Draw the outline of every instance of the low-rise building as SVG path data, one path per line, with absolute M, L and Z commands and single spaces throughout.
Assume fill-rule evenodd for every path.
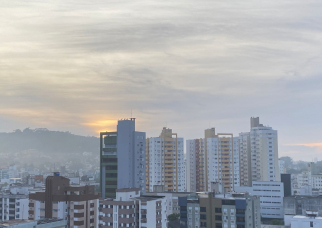
M 180 215 L 180 228 L 201 227 L 216 228 L 220 227 L 227 228 L 233 228 L 246 227 L 259 228 L 261 227 L 260 204 L 260 200 L 258 196 L 251 196 L 247 193 L 219 194 L 210 193 L 206 192 L 207 193 L 197 193 L 196 197 L 192 196 L 188 197 L 179 197 Z M 199 217 L 197 214 L 199 211 Z M 198 223 L 199 219 L 201 223 Z
M 316 212 L 316 217 L 322 217 L 322 196 L 292 196 L 288 197 L 284 197 L 284 221 L 285 225 L 291 225 L 291 220 L 295 215 L 307 216 L 307 211 L 312 211 Z
M 291 220 L 291 228 L 321 228 L 322 226 L 322 217 L 317 217 L 305 216 L 301 216 L 297 215 L 299 216 L 294 216 Z
M 43 192 L 29 193 L 29 220 L 35 220 L 51 218 L 63 219 L 67 220 L 67 224 L 70 228 L 76 226 L 79 228 L 98 228 L 98 211 L 100 194 L 95 193 L 94 186 L 87 186 L 75 187 L 69 185 L 69 179 L 56 174 L 53 176 L 48 176 L 46 179 L 46 190 Z
M 99 215 L 100 223 L 100 227 L 105 228 L 116 228 L 120 227 L 141 228 L 167 228 L 167 216 L 166 218 L 167 203 L 166 198 L 163 196 L 140 195 L 140 188 L 131 188 L 127 189 L 116 189 L 116 199 L 100 199 L 100 210 Z
M 255 195 L 260 197 L 260 206 L 262 219 L 263 218 L 283 219 L 284 215 L 283 203 L 284 191 L 284 184 L 281 182 L 259 181 L 255 181 L 252 183 L 252 187 L 248 187 L 244 186 L 238 187 L 235 188 L 236 192 L 247 192 L 251 195 Z
M 24 195 L 1 194 L 0 194 L 0 220 L 3 221 L 13 220 L 20 219 L 28 219 L 28 205 L 29 201 L 28 196 Z
M 0 228 L 65 228 L 66 226 L 66 220 L 60 219 L 46 219 L 44 220 L 33 221 L 29 220 L 12 220 L 4 222 L 0 222 Z

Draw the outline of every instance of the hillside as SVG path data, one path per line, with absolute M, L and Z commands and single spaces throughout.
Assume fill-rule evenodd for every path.
M 99 154 L 99 138 L 93 137 L 88 137 L 71 134 L 70 132 L 51 131 L 46 129 L 31 129 L 27 128 L 22 131 L 18 130 L 10 133 L 0 133 L 0 153 L 14 153 L 26 150 L 34 150 L 39 151 L 45 154 L 62 153 L 66 154 L 71 153 L 80 153 L 87 152 L 95 154 Z

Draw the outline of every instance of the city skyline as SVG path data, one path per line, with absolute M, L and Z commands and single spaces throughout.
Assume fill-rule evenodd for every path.
M 113 131 L 118 119 L 137 117 L 137 130 L 146 132 L 148 137 L 158 135 L 161 127 L 169 127 L 185 139 L 201 138 L 205 129 L 215 127 L 217 132 L 230 132 L 236 136 L 241 132 L 249 131 L 249 117 L 258 115 L 264 124 L 278 130 L 279 144 L 279 156 L 290 156 L 296 160 L 311 161 L 315 158 L 322 159 L 322 145 L 320 130 L 322 123 L 318 120 L 322 105 L 320 88 L 322 84 L 320 61 L 322 57 L 320 51 L 322 33 L 319 24 L 322 18 L 319 10 L 322 6 L 319 0 L 272 2 L 236 1 L 227 2 L 197 1 L 128 2 L 78 1 L 57 1 L 50 3 L 31 1 L 15 0 L 1 4 L 0 27 L 1 36 L 0 59 L 0 118 L 1 132 L 9 132 L 15 129 L 44 127 L 53 130 L 69 131 L 75 134 L 99 136 L 99 131 Z

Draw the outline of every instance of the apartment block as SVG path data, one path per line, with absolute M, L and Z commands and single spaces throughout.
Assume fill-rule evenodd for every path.
M 155 186 L 164 186 L 164 190 L 170 192 L 181 192 L 185 191 L 186 186 L 185 163 L 184 159 L 183 138 L 178 138 L 177 134 L 172 132 L 172 130 L 167 128 L 163 128 L 161 133 L 159 137 L 151 137 L 146 140 L 146 171 L 147 175 L 146 180 L 146 188 L 148 192 L 153 192 Z
M 171 214 L 176 214 L 180 213 L 179 200 L 180 197 L 187 197 L 192 193 L 186 192 L 147 192 L 146 195 L 150 196 L 154 196 L 154 195 L 158 196 L 162 196 L 166 198 L 167 203 L 167 207 L 166 214 L 167 216 Z
M 13 220 L 20 219 L 28 219 L 28 207 L 29 201 L 28 196 L 24 195 L 3 194 L 0 194 L 0 220 L 3 221 Z
M 283 201 L 284 195 L 284 184 L 281 182 L 259 181 L 255 181 L 252 183 L 252 187 L 243 186 L 235 188 L 235 191 L 240 193 L 247 192 L 251 195 L 258 196 L 260 197 L 260 210 L 262 218 L 273 219 L 283 219 L 284 213 Z
M 67 227 L 74 228 L 98 228 L 98 220 L 99 194 L 95 193 L 94 186 L 85 186 L 77 187 L 69 185 L 69 179 L 61 176 L 57 173 L 52 176 L 48 176 L 46 179 L 46 187 L 44 192 L 29 193 L 29 220 L 52 219 L 52 218 L 59 219 L 63 219 L 67 220 Z
M 211 138 L 207 138 L 207 165 L 208 175 L 207 173 L 208 181 L 208 191 L 210 192 L 214 191 L 211 188 L 213 182 L 221 183 L 223 189 L 219 192 L 230 192 L 234 191 L 235 186 L 240 186 L 239 163 L 240 162 L 239 155 L 239 137 L 233 137 L 233 134 L 220 133 Z
M 251 151 L 251 169 L 252 181 L 280 181 L 279 167 L 278 162 L 278 142 L 277 131 L 272 129 L 271 127 L 266 127 L 259 123 L 259 117 L 255 118 L 251 118 L 251 129 L 250 133 Z
M 167 202 L 165 197 L 161 196 L 150 196 L 140 195 L 140 188 L 133 188 L 129 189 L 116 189 L 116 199 L 100 199 L 100 227 L 105 228 L 117 228 L 121 227 L 140 228 L 166 228 L 167 222 L 166 212 Z
M 247 194 L 219 194 L 217 195 L 213 193 L 199 193 L 195 196 L 183 197 L 179 197 L 180 215 L 180 220 L 181 228 L 188 228 L 192 227 L 201 228 L 203 227 L 214 228 L 224 227 L 229 228 L 244 228 L 248 227 L 257 228 L 261 228 L 261 221 L 259 209 L 260 207 L 260 201 L 258 196 L 250 196 Z
M 145 132 L 139 132 L 135 131 L 135 118 L 129 118 L 131 119 L 118 120 L 117 132 L 101 132 L 100 135 L 100 182 L 102 197 L 116 197 L 116 189 L 127 188 L 140 188 L 142 192 L 145 192 L 146 169 L 145 164 L 146 164 L 145 155 L 146 136 Z
M 206 179 L 205 170 L 205 165 L 206 167 L 205 158 L 204 143 L 204 139 L 193 139 L 191 140 L 187 140 L 186 143 L 186 182 L 187 186 L 186 188 L 188 192 L 196 192 L 205 191 L 205 177 Z
M 240 163 L 240 185 L 243 186 L 251 186 L 252 184 L 251 165 L 251 149 L 250 134 L 251 133 L 248 132 L 244 133 L 240 133 L 239 136 L 239 143 Z

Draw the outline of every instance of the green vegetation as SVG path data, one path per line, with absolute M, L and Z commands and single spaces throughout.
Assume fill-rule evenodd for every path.
M 270 221 L 270 225 L 284 225 L 284 221 L 282 220 L 276 219 L 274 219 Z
M 175 221 L 180 219 L 180 214 L 178 213 L 172 213 L 174 214 L 170 214 L 167 218 L 169 222 L 170 221 L 171 223 L 171 221 Z

